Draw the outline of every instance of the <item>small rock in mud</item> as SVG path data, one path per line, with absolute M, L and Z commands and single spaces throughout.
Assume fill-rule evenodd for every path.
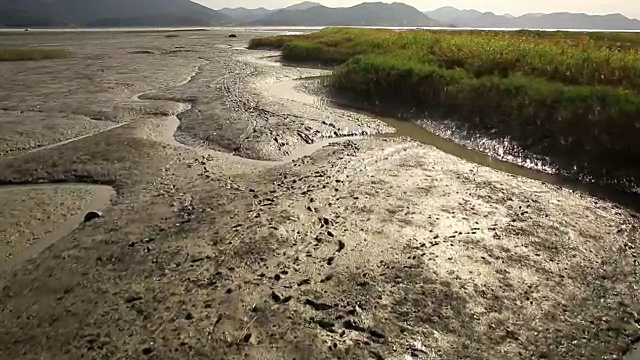
M 359 324 L 356 320 L 348 319 L 343 322 L 343 326 L 345 329 L 360 332 L 365 332 L 368 330 L 367 329 Z
M 384 357 L 378 352 L 374 350 L 369 350 L 370 355 L 376 360 L 384 360 Z
M 330 332 L 334 332 L 335 331 L 334 329 L 335 325 L 333 322 L 325 320 L 320 319 L 315 321 L 321 328 L 325 330 Z
M 279 303 L 282 301 L 282 297 L 274 291 L 271 294 L 271 298 L 274 302 Z
M 134 51 L 130 51 L 127 53 L 132 54 L 155 54 L 155 52 L 148 50 L 136 50 Z
M 329 274 L 325 276 L 320 282 L 323 283 L 327 282 L 331 280 L 332 280 L 334 275 L 333 274 Z
M 98 218 L 100 218 L 104 215 L 101 212 L 97 211 L 90 211 L 86 213 L 84 217 L 83 222 L 89 222 Z
M 327 226 L 334 225 L 334 221 L 331 219 L 325 216 L 324 216 L 319 219 L 321 223 L 321 226 Z M 310 202 L 313 202 L 311 199 Z
M 353 308 L 347 311 L 347 313 L 349 316 L 353 316 L 357 315 L 358 311 L 357 307 L 355 308 Z
M 241 341 L 245 343 L 249 343 L 252 337 L 252 333 L 248 333 L 246 334 L 242 337 Z
M 136 295 L 128 295 L 125 299 L 125 303 L 132 303 L 137 301 L 142 300 L 142 296 Z
M 375 329 L 370 329 L 369 332 L 370 335 L 374 338 L 381 340 L 386 338 L 386 335 L 380 331 Z

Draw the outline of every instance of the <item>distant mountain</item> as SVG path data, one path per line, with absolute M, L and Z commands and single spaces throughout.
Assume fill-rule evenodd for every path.
M 597 15 L 592 15 L 577 13 L 550 13 L 552 14 L 534 15 L 529 14 L 511 19 L 507 18 L 509 22 L 513 22 L 521 28 L 550 29 L 588 29 L 611 30 L 640 30 L 640 20 L 631 19 L 621 14 Z M 482 17 L 479 21 L 485 21 Z M 490 21 L 485 25 L 491 25 Z
M 274 10 L 267 9 L 263 7 L 250 9 L 241 7 L 239 8 L 224 8 L 219 10 L 219 12 L 232 18 L 236 24 L 249 23 L 258 20 L 279 10 L 305 10 L 322 5 L 323 4 L 307 1 L 302 2 L 282 9 Z
M 321 6 L 322 6 L 322 4 L 315 2 L 308 1 L 304 1 L 304 2 L 296 4 L 284 8 L 281 10 L 306 10 L 314 7 Z
M 482 13 L 475 10 L 459 10 L 452 7 L 445 7 L 432 11 L 424 13 L 436 20 L 457 26 L 480 28 L 506 28 L 529 29 L 587 29 L 610 30 L 640 30 L 640 20 L 632 19 L 620 14 L 600 15 L 591 15 L 580 13 L 555 13 L 545 14 L 541 13 L 527 14 L 517 17 L 510 15 L 497 15 L 491 12 Z
M 75 26 L 79 27 L 104 26 L 209 26 L 225 24 L 231 22 L 229 17 L 211 9 L 188 0 L 0 0 L 0 26 L 7 27 L 62 27 Z
M 453 7 L 447 6 L 431 11 L 424 12 L 426 15 L 438 21 L 445 23 L 456 23 L 467 22 L 475 19 L 481 16 L 482 12 L 475 10 L 459 10 Z
M 343 8 L 331 8 L 320 5 L 300 10 L 285 9 L 277 11 L 251 23 L 252 25 L 273 26 L 433 26 L 438 24 L 437 22 L 413 7 L 400 3 L 387 4 L 383 3 L 364 3 L 353 7 Z
M 232 18 L 237 22 L 244 23 L 254 21 L 264 17 L 276 11 L 274 10 L 270 10 L 262 7 L 254 9 L 249 9 L 241 7 L 242 8 L 224 8 L 219 10 L 219 12 L 228 16 Z

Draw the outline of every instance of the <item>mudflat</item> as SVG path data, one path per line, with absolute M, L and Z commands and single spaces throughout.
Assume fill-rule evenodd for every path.
M 481 166 L 406 137 L 393 137 L 394 129 L 378 118 L 329 106 L 306 95 L 291 96 L 278 87 L 296 78 L 323 75 L 327 71 L 280 65 L 274 52 L 245 50 L 252 33 L 238 33 L 238 39 L 216 31 L 174 32 L 145 32 L 0 34 L 0 46 L 64 48 L 72 52 L 71 58 L 0 63 L 0 202 L 0 227 L 15 245 L 28 252 L 43 233 L 57 230 L 68 217 L 84 213 L 93 195 L 90 188 L 69 186 L 34 188 L 32 184 L 51 183 L 102 184 L 116 190 L 101 208 L 104 216 L 79 226 L 0 275 L 0 358 L 23 359 L 135 358 L 164 359 L 444 359 L 621 358 L 639 338 L 638 215 L 618 204 L 569 189 Z

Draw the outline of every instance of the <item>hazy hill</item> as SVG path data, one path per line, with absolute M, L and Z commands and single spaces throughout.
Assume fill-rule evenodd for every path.
M 427 15 L 442 22 L 464 27 L 489 28 L 518 28 L 541 29 L 589 29 L 612 30 L 640 30 L 640 20 L 632 19 L 626 17 L 620 14 L 600 15 L 591 15 L 580 13 L 573 13 L 527 14 L 517 17 L 509 15 L 497 15 L 490 12 L 484 13 L 474 10 L 459 10 L 452 7 L 445 7 L 432 11 L 426 12 Z
M 433 19 L 445 23 L 460 23 L 469 21 L 477 18 L 481 16 L 482 12 L 475 10 L 459 10 L 453 7 L 447 6 L 432 11 L 428 11 L 424 13 Z
M 249 9 L 241 7 L 242 8 L 224 8 L 218 11 L 221 13 L 231 17 L 237 22 L 249 22 L 257 20 L 265 16 L 274 12 L 276 10 L 270 10 L 262 7 L 254 9 Z
M 246 23 L 255 21 L 279 10 L 305 10 L 313 7 L 322 6 L 321 4 L 314 2 L 306 1 L 282 9 L 274 10 L 267 9 L 263 7 L 259 8 L 250 9 L 242 7 L 238 8 L 224 8 L 218 11 L 233 18 L 235 23 Z
M 0 0 L 0 25 L 9 27 L 66 26 L 208 26 L 225 24 L 231 20 L 228 16 L 188 0 Z
M 304 10 L 319 6 L 322 6 L 322 4 L 315 2 L 307 1 L 306 1 L 296 4 L 283 8 L 283 10 Z
M 343 8 L 331 8 L 320 5 L 301 10 L 282 9 L 253 22 L 252 25 L 275 26 L 344 26 L 348 25 L 355 26 L 432 26 L 438 23 L 413 7 L 400 3 L 387 4 L 383 3 L 364 3 L 353 7 Z

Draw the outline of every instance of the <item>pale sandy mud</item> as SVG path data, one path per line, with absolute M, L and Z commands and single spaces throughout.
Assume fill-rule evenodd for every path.
M 32 185 L 0 187 L 0 195 L 2 199 L 2 205 L 0 211 L 0 270 L 5 271 L 17 266 L 22 262 L 36 256 L 54 242 L 66 236 L 74 230 L 83 222 L 85 214 L 91 211 L 100 211 L 108 206 L 113 192 L 109 187 L 84 184 L 69 184 L 67 185 Z
M 115 123 L 107 121 L 98 121 L 71 114 L 54 114 L 37 112 L 33 113 L 18 111 L 13 112 L 5 111 L 0 111 L 0 156 L 4 156 L 47 146 L 71 139 L 94 134 L 112 127 Z

